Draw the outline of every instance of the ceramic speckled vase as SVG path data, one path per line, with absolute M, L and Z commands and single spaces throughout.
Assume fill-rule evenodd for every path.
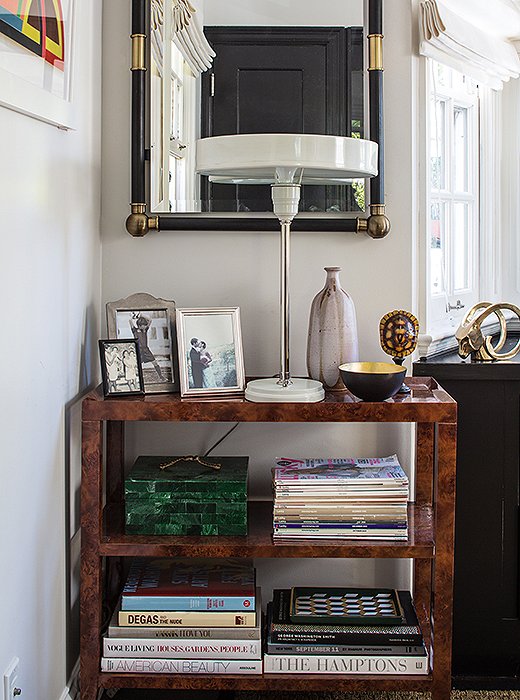
M 321 381 L 325 389 L 336 391 L 346 390 L 338 371 L 339 365 L 349 362 L 355 362 L 359 360 L 357 328 L 355 306 L 350 296 L 341 287 L 339 279 L 340 267 L 326 267 L 325 270 L 327 274 L 324 288 L 314 298 L 311 305 L 307 348 L 307 369 L 310 378 Z

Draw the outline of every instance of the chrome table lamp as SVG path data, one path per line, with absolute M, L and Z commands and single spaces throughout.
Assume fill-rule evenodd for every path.
M 309 379 L 292 377 L 290 370 L 290 233 L 292 220 L 298 214 L 301 184 L 321 185 L 346 184 L 354 179 L 377 176 L 378 148 L 376 142 L 347 137 L 307 134 L 239 134 L 205 138 L 197 141 L 196 168 L 198 173 L 209 177 L 212 182 L 236 184 L 270 184 L 274 215 L 279 219 L 281 230 L 280 261 L 280 368 L 277 377 L 252 380 L 246 386 L 245 399 L 256 402 L 317 402 L 324 398 L 325 393 L 321 382 Z

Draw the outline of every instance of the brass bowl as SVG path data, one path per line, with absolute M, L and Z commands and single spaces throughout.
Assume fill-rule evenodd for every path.
M 355 362 L 340 365 L 339 369 L 342 380 L 349 391 L 357 397 L 365 401 L 380 401 L 390 398 L 398 392 L 406 374 L 406 368 L 392 363 L 376 362 Z

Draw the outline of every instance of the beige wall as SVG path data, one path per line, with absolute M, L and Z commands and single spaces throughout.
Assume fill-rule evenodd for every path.
M 103 193 L 102 216 L 103 259 L 102 292 L 104 303 L 140 291 L 175 300 L 178 307 L 241 306 L 246 370 L 249 375 L 273 374 L 278 364 L 278 236 L 274 233 L 223 232 L 217 233 L 171 232 L 151 233 L 142 239 L 133 239 L 125 232 L 124 222 L 129 210 L 129 143 L 130 73 L 129 6 L 126 0 L 112 0 L 104 4 L 103 159 Z M 385 81 L 387 190 L 388 212 L 393 228 L 391 235 L 383 241 L 342 233 L 298 233 L 293 235 L 292 266 L 292 371 L 297 376 L 305 371 L 305 350 L 309 308 L 313 295 L 323 286 L 325 265 L 341 265 L 343 285 L 353 297 L 357 308 L 361 359 L 383 359 L 378 340 L 379 317 L 395 307 L 414 310 L 412 226 L 413 222 L 412 103 L 411 20 L 408 0 L 391 0 L 386 3 L 385 32 Z M 408 467 L 408 431 L 392 426 L 333 426 L 243 425 L 219 447 L 219 454 L 250 454 L 252 497 L 269 497 L 270 467 L 274 456 L 373 455 L 398 451 Z M 402 570 L 391 562 L 337 563 L 325 568 L 315 565 L 311 572 L 309 562 L 291 562 L 290 567 L 267 561 L 258 564 L 266 589 L 302 572 L 302 577 L 323 583 L 347 578 L 354 583 L 380 582 L 388 585 L 401 578 Z M 227 427 L 222 425 L 139 425 L 129 436 L 129 454 L 180 454 L 207 449 Z M 273 577 L 267 582 L 267 569 Z
M 77 560 L 78 536 L 68 545 L 78 520 L 69 510 L 68 486 L 77 484 L 79 464 L 77 411 L 73 401 L 98 376 L 97 343 L 100 299 L 100 218 L 101 0 L 76 3 L 77 20 L 74 41 L 74 101 L 78 130 L 69 133 L 0 106 L 0 124 L 2 163 L 0 206 L 2 214 L 0 294 L 4 301 L 2 340 L 0 345 L 1 417 L 0 559 L 2 566 L 0 590 L 0 675 L 14 656 L 21 658 L 19 682 L 24 697 L 33 700 L 57 700 L 62 697 L 77 651 L 77 610 L 68 611 L 77 604 L 77 580 L 69 585 L 69 569 Z

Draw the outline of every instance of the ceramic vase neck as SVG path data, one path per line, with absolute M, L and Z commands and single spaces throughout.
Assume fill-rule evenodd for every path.
M 326 274 L 326 286 L 333 284 L 339 288 L 340 286 L 339 273 L 342 269 L 339 267 L 325 267 Z

